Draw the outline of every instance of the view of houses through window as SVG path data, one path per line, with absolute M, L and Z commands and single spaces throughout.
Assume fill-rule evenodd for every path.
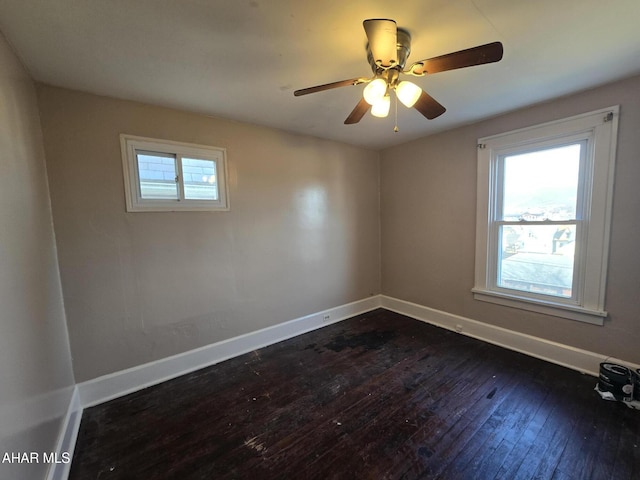
M 497 287 L 561 297 L 571 298 L 573 293 L 574 261 L 577 230 L 577 214 L 581 158 L 581 152 L 585 145 L 581 142 L 573 144 L 502 157 L 498 165 L 502 172 L 501 198 L 496 211 L 499 247 Z
M 180 174 L 183 180 L 184 198 L 196 200 L 218 200 L 218 194 L 216 162 L 212 160 L 183 157 L 159 152 L 136 151 L 138 172 L 140 180 L 140 194 L 142 199 L 167 199 L 176 200 L 180 198 L 179 185 Z

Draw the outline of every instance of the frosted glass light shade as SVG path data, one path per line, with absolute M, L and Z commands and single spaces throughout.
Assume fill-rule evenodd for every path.
M 390 109 L 390 95 L 385 95 L 373 104 L 371 110 L 371 114 L 376 117 L 382 118 L 387 117 Z
M 408 81 L 402 81 L 397 85 L 396 90 L 396 94 L 398 98 L 406 107 L 411 108 L 416 103 L 420 96 L 422 92 L 421 88 L 414 84 Z
M 374 104 L 385 96 L 387 88 L 387 84 L 385 80 L 381 78 L 379 78 L 370 82 L 364 89 L 363 93 L 363 97 L 369 104 L 373 106 Z

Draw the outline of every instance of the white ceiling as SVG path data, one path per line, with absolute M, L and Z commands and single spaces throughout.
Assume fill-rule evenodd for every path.
M 0 28 L 36 81 L 104 95 L 156 104 L 284 129 L 288 131 L 377 148 L 385 147 L 624 77 L 640 73 L 640 0 L 461 0 L 319 0 L 315 2 L 277 0 L 0 0 Z M 365 51 L 366 39 L 361 21 L 368 18 L 391 18 L 412 34 L 412 52 L 407 63 L 499 40 L 506 50 L 502 62 L 436 74 L 414 80 L 448 109 L 445 114 L 431 122 L 415 111 L 398 106 L 399 133 L 393 133 L 394 115 L 382 120 L 367 115 L 358 125 L 342 124 L 360 98 L 363 86 L 347 87 L 295 98 L 293 90 L 370 74 Z

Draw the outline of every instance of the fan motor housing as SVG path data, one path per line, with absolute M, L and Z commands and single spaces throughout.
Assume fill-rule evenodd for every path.
M 411 51 L 411 37 L 408 31 L 399 27 L 397 30 L 397 53 L 398 61 L 392 68 L 401 71 L 404 67 Z M 367 45 L 367 58 L 374 74 L 379 74 L 384 69 L 376 64 L 368 44 Z

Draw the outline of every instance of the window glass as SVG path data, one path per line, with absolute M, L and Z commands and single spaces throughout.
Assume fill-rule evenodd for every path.
M 585 146 L 584 141 L 572 144 L 501 156 L 498 172 L 502 187 L 501 209 L 498 213 L 497 276 L 496 287 L 571 299 L 575 290 L 573 286 L 578 197 L 582 150 Z M 559 221 L 571 221 L 572 223 L 556 223 Z
M 187 199 L 218 200 L 218 190 L 216 166 L 216 162 L 212 160 L 208 160 L 192 158 L 182 158 L 182 173 L 184 181 L 184 191 L 186 200 Z
M 535 151 L 522 154 L 506 156 L 503 160 L 504 176 L 503 205 L 503 220 L 523 220 L 530 221 L 575 219 L 582 143 L 576 143 L 571 145 Z
M 140 193 L 141 198 L 146 199 L 171 199 L 175 200 L 179 198 L 175 156 L 173 155 L 155 152 L 149 152 L 137 151 L 136 154 L 139 179 Z
M 519 226 L 505 225 L 500 227 L 501 247 L 499 253 L 497 286 L 504 288 L 560 297 L 571 298 L 573 291 L 574 264 L 576 229 L 574 224 L 550 225 L 528 225 Z

